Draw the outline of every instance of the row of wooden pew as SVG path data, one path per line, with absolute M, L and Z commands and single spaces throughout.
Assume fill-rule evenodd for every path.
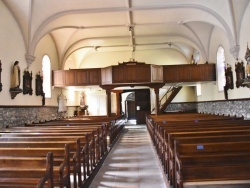
M 108 148 L 111 147 L 122 128 L 124 123 L 123 117 L 100 118 L 96 117 L 81 118 L 76 118 L 64 119 L 34 124 L 28 124 L 22 127 L 8 127 L 0 131 L 0 187 L 39 187 L 43 188 L 47 187 L 51 188 L 56 187 L 86 187 L 88 180 L 93 174 L 97 167 L 108 152 Z
M 218 183 L 223 181 L 227 183 L 237 181 L 249 180 L 250 174 L 250 122 L 241 118 L 211 115 L 195 113 L 175 113 L 171 114 L 165 114 L 157 116 L 149 115 L 146 118 L 147 127 L 156 149 L 164 170 L 171 186 L 178 188 L 182 188 L 185 184 L 205 182 L 209 184 L 209 182 L 215 181 Z

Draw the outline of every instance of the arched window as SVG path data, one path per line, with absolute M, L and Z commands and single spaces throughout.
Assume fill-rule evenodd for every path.
M 51 98 L 51 64 L 50 59 L 48 55 L 44 55 L 43 59 L 42 60 L 42 64 L 43 80 L 43 91 L 45 94 L 45 98 Z
M 222 91 L 224 90 L 225 82 L 226 84 L 225 75 L 225 65 L 226 67 L 225 60 L 225 55 L 224 48 L 221 46 L 220 46 L 217 51 L 217 79 L 218 87 L 218 91 Z

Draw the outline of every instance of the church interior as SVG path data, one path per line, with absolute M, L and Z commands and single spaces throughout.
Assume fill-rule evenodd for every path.
M 217 187 L 249 187 L 250 183 L 249 125 L 250 115 L 250 32 L 250 0 L 208 0 L 204 1 L 192 0 L 118 0 L 59 0 L 26 0 L 21 2 L 17 0 L 0 0 L 0 37 L 0 59 L 0 162 L 0 187 L 114 187 L 150 187 L 187 188 L 202 187 L 206 188 Z M 137 164 L 132 167 L 119 161 L 131 161 Z M 47 175 L 43 177 L 45 165 Z M 148 167 L 157 171 L 148 171 Z M 120 165 L 117 171 L 116 163 Z M 24 173 L 20 175 L 20 168 Z

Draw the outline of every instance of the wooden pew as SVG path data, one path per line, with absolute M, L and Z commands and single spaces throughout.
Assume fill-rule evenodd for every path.
M 174 142 L 177 141 L 178 141 L 178 143 L 192 144 L 203 143 L 214 143 L 231 142 L 235 142 L 250 141 L 250 134 L 246 135 L 237 135 L 237 133 L 233 133 L 232 131 L 232 135 L 223 135 L 223 133 L 218 135 L 210 136 L 205 135 L 207 134 L 198 134 L 192 137 L 180 137 L 172 135 L 169 136 L 168 147 L 169 147 L 168 152 L 167 162 L 169 167 L 168 172 L 169 179 L 171 184 L 173 184 L 175 177 L 175 153 Z
M 46 188 L 44 187 L 52 188 L 54 187 L 53 172 L 53 155 L 50 151 L 45 157 L 11 157 L 1 156 L 0 159 L 0 187 L 8 187 L 15 188 L 20 187 L 29 188 L 29 187 Z
M 159 123 L 155 123 L 153 118 L 147 118 L 147 126 L 151 137 L 154 143 L 160 158 L 163 162 L 164 167 L 169 175 L 169 171 L 168 166 L 173 166 L 172 162 L 168 165 L 167 165 L 169 158 L 168 156 L 170 152 L 168 152 L 168 141 L 169 143 L 168 136 L 171 135 L 178 135 L 180 139 L 181 137 L 186 135 L 193 136 L 198 136 L 198 134 L 202 134 L 206 137 L 207 133 L 210 135 L 214 135 L 218 136 L 222 134 L 228 135 L 232 134 L 237 135 L 237 134 L 242 135 L 248 134 L 250 133 L 247 126 L 250 123 L 247 121 L 243 121 L 242 118 L 235 118 L 238 120 L 232 120 L 224 118 L 220 119 L 220 117 L 214 120 L 213 118 L 206 120 L 206 116 L 202 117 L 205 119 L 201 120 L 194 121 L 194 117 L 188 118 L 185 117 L 183 121 L 179 116 L 173 117 L 173 116 L 169 119 L 175 120 L 176 117 L 179 120 L 174 121 L 160 122 L 166 118 L 161 119 Z M 238 140 L 249 140 L 248 136 L 245 136 L 245 138 L 241 138 Z M 185 119 L 189 119 L 189 121 L 184 121 Z M 157 121 L 160 119 L 156 116 Z M 228 137 L 227 141 L 230 142 L 230 140 Z M 198 130 L 201 126 L 202 130 Z M 173 181 L 171 177 L 169 181 Z M 231 128 L 233 130 L 227 130 Z M 173 170 L 173 167 L 169 168 Z
M 94 167 L 89 162 L 90 157 L 89 150 L 92 150 L 90 145 L 92 145 L 90 141 L 89 140 L 88 135 L 75 137 L 76 136 L 64 136 L 56 137 L 58 136 L 51 137 L 46 134 L 42 137 L 40 133 L 39 137 L 0 137 L 0 140 L 3 144 L 0 143 L 0 147 L 6 147 L 16 145 L 16 147 L 21 147 L 26 145 L 26 147 L 53 147 L 61 147 L 66 143 L 70 145 L 71 147 L 70 153 L 71 153 L 70 157 L 71 171 L 73 173 L 75 188 L 76 186 L 76 174 L 78 174 L 78 184 L 81 185 L 82 183 L 82 177 L 81 179 L 82 173 L 85 181 L 87 179 L 87 175 L 91 175 L 90 174 Z M 4 145 L 4 143 L 8 143 L 8 145 Z M 82 171 L 83 168 L 83 173 Z
M 185 182 L 191 182 L 214 181 L 237 180 L 249 180 L 250 174 L 250 165 L 249 161 L 250 141 L 240 142 L 233 142 L 211 143 L 187 144 L 180 144 L 177 139 L 175 142 L 175 158 L 176 178 L 175 187 L 182 188 Z M 222 157 L 225 157 L 225 155 L 232 159 L 224 159 L 224 163 Z M 210 166 L 208 160 L 213 161 Z M 190 157 L 195 157 L 191 160 Z M 194 159 L 197 159 L 196 163 Z
M 5 148 L 0 148 L 0 156 L 13 157 L 45 157 L 48 152 L 54 153 L 53 154 L 54 159 L 53 162 L 53 168 L 54 174 L 53 172 L 54 180 L 54 184 L 55 186 L 59 186 L 61 188 L 65 186 L 68 188 L 70 187 L 69 160 L 69 145 L 67 144 L 66 143 L 65 148 L 30 148 L 24 147 L 26 148 L 9 148 L 11 147 Z
M 168 152 L 169 147 L 168 145 L 169 135 L 173 134 L 174 135 L 181 135 L 179 136 L 186 134 L 192 134 L 196 133 L 199 134 L 203 132 L 206 133 L 214 132 L 214 133 L 218 132 L 218 134 L 230 134 L 233 132 L 238 132 L 243 131 L 244 133 L 242 134 L 247 134 L 250 130 L 250 126 L 226 126 L 228 125 L 222 126 L 216 126 L 210 125 L 212 126 L 198 127 L 195 126 L 191 127 L 181 127 L 177 128 L 173 127 L 162 127 L 163 131 L 163 136 L 162 134 L 158 134 L 159 139 L 156 142 L 156 148 L 164 167 L 168 173 L 169 175 L 169 161 L 168 163 L 169 155 L 169 150 Z
M 12 128 L 2 131 L 3 134 L 7 132 L 11 135 L 6 135 L 8 136 L 12 135 L 13 136 L 17 136 L 21 134 L 21 135 L 26 137 L 29 136 L 33 136 L 39 133 L 39 136 L 47 135 L 56 136 L 60 135 L 63 136 L 71 135 L 74 136 L 81 136 L 88 133 L 92 132 L 92 145 L 89 149 L 92 153 L 90 155 L 92 166 L 95 166 L 98 162 L 100 160 L 101 154 L 102 152 L 102 154 L 107 151 L 106 146 L 105 136 L 101 129 L 98 129 L 103 127 L 98 126 L 94 126 L 88 127 L 83 129 L 78 127 L 70 127 L 70 133 L 68 127 L 60 127 L 55 126 L 57 127 L 47 127 L 40 128 L 42 127 L 34 128 L 28 128 L 24 129 L 20 128 L 20 129 L 16 128 Z M 1 131 L 0 134 L 1 136 Z
M 83 135 L 81 134 L 87 132 L 89 132 L 97 129 L 97 134 L 96 147 L 99 147 L 98 144 L 100 145 L 99 140 L 100 139 L 98 135 L 98 128 L 101 126 L 91 127 L 88 131 L 80 127 L 63 127 L 57 126 L 53 128 L 51 127 L 27 127 L 25 130 L 25 127 L 19 128 L 21 129 L 15 128 L 10 128 L 5 130 L 5 133 L 8 132 L 8 134 L 3 136 L 16 136 L 16 134 L 19 134 L 19 136 L 28 136 L 35 135 L 39 132 L 39 137 L 44 136 L 48 137 L 46 136 L 53 134 L 53 138 L 56 138 L 58 134 L 63 135 L 59 137 L 61 138 L 64 135 L 74 135 L 73 138 L 76 136 L 75 133 L 78 137 Z M 84 180 L 87 180 L 86 176 L 91 174 L 90 173 L 93 169 L 95 165 L 98 161 L 94 161 L 96 158 L 91 156 L 89 150 L 94 151 L 93 146 L 88 146 L 90 147 L 85 148 L 85 154 L 81 155 L 83 158 L 83 160 L 81 160 L 83 164 L 83 172 L 81 170 L 81 164 L 80 162 L 76 163 L 76 170 L 77 170 L 76 174 L 78 174 L 78 182 L 80 186 L 82 182 L 81 178 L 81 174 L 83 173 L 84 174 Z M 95 145 L 93 144 L 94 140 L 90 142 L 86 140 L 84 141 L 86 142 L 93 143 L 88 145 Z M 88 162 L 89 158 L 91 159 L 91 166 Z M 97 158 L 100 157 L 100 152 L 96 152 L 98 153 Z M 101 148 L 105 148 L 105 146 L 101 145 Z M 77 152 L 77 156 L 79 156 L 79 152 Z M 74 175 L 74 181 L 75 179 L 75 173 Z M 70 128 L 70 133 L 68 133 Z M 61 134 L 61 133 L 65 133 L 66 134 Z M 76 161 L 80 161 L 79 159 Z M 86 173 L 86 169 L 87 167 L 87 171 Z

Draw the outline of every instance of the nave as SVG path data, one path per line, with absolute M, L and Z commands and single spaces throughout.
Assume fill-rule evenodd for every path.
M 116 143 L 113 147 L 95 178 L 89 188 L 150 188 L 154 187 L 161 188 L 167 188 L 167 183 L 160 165 L 151 140 L 145 125 L 136 125 L 127 123 L 124 129 Z

